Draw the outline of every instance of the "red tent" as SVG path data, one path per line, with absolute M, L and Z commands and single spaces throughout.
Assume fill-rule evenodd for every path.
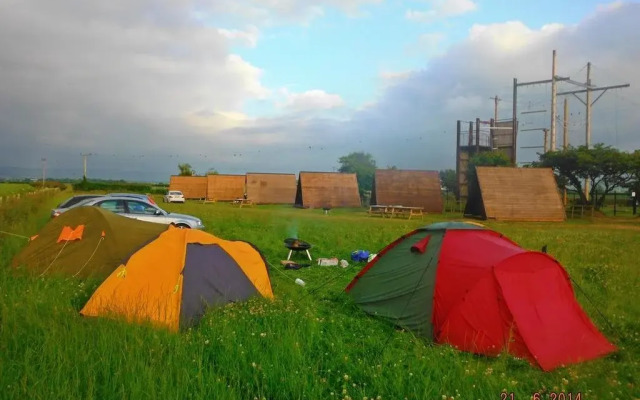
M 388 246 L 359 273 L 346 289 L 366 312 L 388 319 L 431 339 L 438 343 L 447 343 L 461 350 L 495 356 L 505 349 L 515 356 L 525 358 L 545 370 L 550 370 L 563 365 L 589 360 L 616 350 L 596 328 L 577 302 L 567 273 L 555 259 L 544 253 L 527 251 L 497 232 L 462 223 L 446 223 L 431 225 L 405 235 Z

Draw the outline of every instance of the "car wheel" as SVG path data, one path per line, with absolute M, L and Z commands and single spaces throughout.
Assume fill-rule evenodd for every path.
M 175 224 L 176 227 L 182 229 L 191 229 L 191 227 L 189 225 L 181 223 L 177 224 Z

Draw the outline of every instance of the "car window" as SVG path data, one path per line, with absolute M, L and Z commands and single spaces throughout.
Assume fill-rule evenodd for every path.
M 155 215 L 157 208 L 142 202 L 128 200 L 127 203 L 129 213 L 134 214 Z
M 121 197 L 140 198 L 144 198 L 148 197 L 146 195 L 129 193 L 112 193 L 107 196 L 117 197 Z
M 101 208 L 111 211 L 115 213 L 124 213 L 125 211 L 124 201 L 122 200 L 105 200 L 95 204 Z
M 90 199 L 84 199 L 73 205 L 66 208 L 72 208 L 84 206 L 90 203 L 95 199 L 92 198 L 88 198 Z
M 172 191 L 168 193 L 171 195 L 182 195 L 182 193 L 177 191 Z
M 68 208 L 81 202 L 87 200 L 98 197 L 100 196 L 76 196 L 69 199 L 65 202 L 63 206 L 64 208 Z

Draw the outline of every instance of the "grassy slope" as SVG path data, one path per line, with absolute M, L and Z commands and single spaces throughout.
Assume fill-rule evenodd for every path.
M 639 349 L 640 308 L 637 294 L 638 220 L 579 222 L 560 224 L 488 224 L 528 248 L 538 249 L 548 243 L 550 253 L 559 259 L 614 326 L 610 327 L 578 290 L 578 299 L 601 330 L 621 348 L 619 352 L 606 358 L 546 373 L 505 355 L 494 360 L 459 352 L 444 346 L 432 346 L 361 312 L 341 291 L 362 266 L 352 266 L 344 270 L 336 267 L 313 267 L 295 271 L 283 271 L 277 263 L 287 255 L 281 240 L 294 234 L 314 244 L 313 258 L 335 256 L 348 259 L 349 252 L 361 248 L 376 251 L 409 229 L 443 219 L 447 216 L 429 216 L 423 221 L 384 220 L 367 217 L 361 212 L 335 210 L 327 217 L 320 211 L 273 207 L 237 209 L 225 204 L 184 204 L 165 208 L 201 216 L 208 231 L 225 238 L 243 238 L 259 246 L 279 272 L 271 272 L 276 301 L 258 299 L 210 311 L 196 329 L 178 335 L 115 321 L 82 318 L 77 314 L 97 282 L 16 277 L 0 268 L 0 388 L 3 398 L 155 398 L 276 399 L 387 398 L 438 399 L 443 398 L 498 399 L 502 390 L 514 391 L 516 400 L 527 398 L 540 389 L 582 392 L 583 399 L 638 398 L 637 378 Z M 24 233 L 46 220 L 47 208 L 43 207 L 25 223 Z M 5 240 L 2 263 L 6 265 L 17 244 L 9 246 Z M 305 289 L 292 283 L 298 276 L 307 282 Z
M 4 196 L 14 194 L 32 191 L 34 190 L 33 186 L 28 184 L 18 183 L 0 183 L 0 196 Z

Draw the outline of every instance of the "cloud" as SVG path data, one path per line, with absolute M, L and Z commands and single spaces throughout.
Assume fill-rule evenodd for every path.
M 529 48 L 530 45 L 544 41 L 545 39 L 557 34 L 563 30 L 567 30 L 566 27 L 560 24 L 553 24 L 545 25 L 539 30 L 533 30 L 520 21 L 509 21 L 504 23 L 491 25 L 482 25 L 476 24 L 471 27 L 469 34 L 469 42 L 474 43 L 491 46 L 491 50 L 511 52 Z
M 441 50 L 442 43 L 446 37 L 444 33 L 440 32 L 434 32 L 430 33 L 426 33 L 419 36 L 417 41 L 411 45 L 407 46 L 406 50 L 408 54 L 413 55 L 421 55 L 424 57 L 434 56 L 439 54 Z
M 217 0 L 200 7 L 212 14 L 224 14 L 226 22 L 233 18 L 239 21 L 255 21 L 262 26 L 271 26 L 286 23 L 292 23 L 309 24 L 313 19 L 323 16 L 327 8 L 335 9 L 354 17 L 360 16 L 362 6 L 379 4 L 384 0 Z
M 619 0 L 618 1 L 614 1 L 609 3 L 602 4 L 598 4 L 596 7 L 596 11 L 601 12 L 605 11 L 603 12 L 614 10 L 619 8 L 623 6 L 626 2 Z
M 385 71 L 384 71 L 379 74 L 379 76 L 382 80 L 387 81 L 397 82 L 398 80 L 402 80 L 407 78 L 408 77 L 412 74 L 412 71 L 393 72 Z
M 244 113 L 236 112 L 215 111 L 210 109 L 202 109 L 192 112 L 186 113 L 184 117 L 187 124 L 194 128 L 198 128 L 205 132 L 214 132 L 217 130 L 234 128 L 245 124 L 250 120 Z
M 475 11 L 477 8 L 477 4 L 471 0 L 431 0 L 432 9 L 425 11 L 407 10 L 405 14 L 406 19 L 417 22 L 432 22 L 439 19 L 444 19 Z
M 328 110 L 344 106 L 345 102 L 339 95 L 327 93 L 323 90 L 310 90 L 300 93 L 291 93 L 286 89 L 282 89 L 281 92 L 285 99 L 281 106 L 290 111 L 297 112 L 320 110 Z
M 246 30 L 228 29 L 218 28 L 217 30 L 219 34 L 229 39 L 233 42 L 237 42 L 250 47 L 255 47 L 257 43 L 259 36 L 259 30 L 255 26 L 251 26 Z
M 67 171 L 81 152 L 99 153 L 92 161 L 98 171 L 127 174 L 144 173 L 144 168 L 155 172 L 155 178 L 169 174 L 164 165 L 152 164 L 153 154 L 185 157 L 189 154 L 223 158 L 249 146 L 270 144 L 289 134 L 260 128 L 250 134 L 228 133 L 240 126 L 250 128 L 263 120 L 253 120 L 242 112 L 246 101 L 253 99 L 268 99 L 271 93 L 261 82 L 262 70 L 230 51 L 229 46 L 235 44 L 255 46 L 261 34 L 257 26 L 268 23 L 303 22 L 317 16 L 329 7 L 353 14 L 363 5 L 379 3 L 378 0 L 270 1 L 227 1 L 205 2 L 185 0 L 117 0 L 92 4 L 77 0 L 53 2 L 42 0 L 24 0 L 0 13 L 0 88 L 0 166 L 33 165 L 31 161 L 47 155 L 51 171 Z M 309 113 L 315 110 L 333 110 L 345 103 L 339 96 L 318 90 L 304 93 L 290 93 L 286 105 L 286 112 Z M 122 157 L 134 157 L 138 154 L 139 167 L 132 167 L 133 158 L 124 163 Z
M 378 74 L 380 89 L 385 90 L 398 84 L 403 82 L 404 80 L 412 75 L 414 71 L 383 71 Z M 360 109 L 365 109 L 376 105 L 376 100 L 371 100 L 363 105 Z
M 193 118 L 187 116 L 202 109 L 211 109 L 217 112 L 239 113 L 247 99 L 264 98 L 269 92 L 260 82 L 261 70 L 228 51 L 229 35 L 243 36 L 237 32 L 223 32 L 194 20 L 185 7 L 177 2 L 150 2 L 138 0 L 105 2 L 88 8 L 85 2 L 70 1 L 53 3 L 46 1 L 22 1 L 14 4 L 9 12 L 0 13 L 0 62 L 3 72 L 0 77 L 0 133 L 12 137 L 13 147 L 6 147 L 1 157 L 6 164 L 17 163 L 26 155 L 44 151 L 43 146 L 57 146 L 78 151 L 94 151 L 99 148 L 114 152 L 140 145 L 148 152 L 172 146 L 184 146 L 181 139 Z M 214 118 L 207 123 L 213 131 L 228 128 L 229 120 Z
M 493 101 L 488 98 L 497 94 L 502 100 L 499 105 L 499 118 L 511 118 L 512 78 L 523 82 L 546 79 L 551 75 L 551 51 L 556 48 L 558 56 L 558 74 L 579 81 L 585 81 L 585 67 L 587 60 L 593 63 L 594 83 L 601 86 L 629 82 L 632 88 L 606 93 L 593 108 L 593 143 L 602 142 L 624 149 L 640 148 L 640 140 L 634 135 L 640 119 L 634 110 L 640 103 L 636 100 L 640 95 L 640 76 L 635 68 L 640 62 L 640 41 L 619 39 L 637 37 L 635 22 L 640 15 L 640 4 L 627 4 L 598 11 L 575 26 L 550 24 L 539 29 L 533 29 L 518 21 L 473 26 L 465 40 L 451 47 L 437 58 L 431 59 L 425 68 L 412 73 L 388 87 L 377 103 L 357 111 L 343 135 L 354 138 L 367 138 L 368 147 L 381 165 L 393 164 L 407 168 L 454 168 L 456 120 L 470 121 L 478 117 L 487 120 L 493 116 Z M 519 88 L 519 111 L 550 108 L 550 85 Z M 570 142 L 576 145 L 584 144 L 584 106 L 570 96 Z M 522 129 L 550 125 L 550 112 L 535 115 L 518 114 Z M 521 132 L 518 146 L 542 145 L 541 132 Z M 519 149 L 519 161 L 531 161 L 537 158 L 534 150 Z M 576 90 L 575 86 L 562 84 L 559 90 Z M 560 116 L 563 98 L 558 99 Z M 560 138 L 561 124 L 557 124 Z
M 512 81 L 515 76 L 521 82 L 549 78 L 552 49 L 558 50 L 558 74 L 583 82 L 587 60 L 593 63 L 593 83 L 599 86 L 629 82 L 632 88 L 607 92 L 593 108 L 593 143 L 604 142 L 625 149 L 640 148 L 635 132 L 640 120 L 637 110 L 640 96 L 640 41 L 636 40 L 640 4 L 625 4 L 598 10 L 579 23 L 569 27 L 551 23 L 537 30 L 517 21 L 471 26 L 465 39 L 443 50 L 420 70 L 399 72 L 385 71 L 378 74 L 384 85 L 378 97 L 356 111 L 347 108 L 339 94 L 317 88 L 306 92 L 271 91 L 261 82 L 263 71 L 229 50 L 234 40 L 250 45 L 250 38 L 224 24 L 229 33 L 222 33 L 202 9 L 194 15 L 195 2 L 150 2 L 138 0 L 91 3 L 35 1 L 16 2 L 9 12 L 0 13 L 0 88 L 0 165 L 39 168 L 40 157 L 47 157 L 50 173 L 78 177 L 82 171 L 81 151 L 98 153 L 89 160 L 89 177 L 166 180 L 180 162 L 189 162 L 200 172 L 213 167 L 224 173 L 243 173 L 250 170 L 270 172 L 296 172 L 303 169 L 330 170 L 337 166 L 337 158 L 352 151 L 371 151 L 379 165 L 395 165 L 401 168 L 437 169 L 454 167 L 456 120 L 489 119 L 493 114 L 492 95 L 500 96 L 500 117 L 510 117 Z M 549 86 L 520 88 L 519 110 L 549 107 Z M 266 11 L 270 15 L 295 15 L 299 21 L 312 4 L 327 7 L 338 3 L 323 2 L 307 3 L 292 1 Z M 247 100 L 273 101 L 281 106 L 271 118 L 253 118 L 243 112 Z M 580 144 L 584 139 L 583 105 L 571 98 L 571 143 Z M 534 117 L 519 115 L 522 128 L 549 123 L 549 113 Z M 519 146 L 541 144 L 539 133 L 521 133 Z M 521 161 L 531 160 L 536 154 L 522 150 L 518 156 Z M 266 9 L 267 2 L 242 2 Z M 560 91 L 575 88 L 563 83 Z

